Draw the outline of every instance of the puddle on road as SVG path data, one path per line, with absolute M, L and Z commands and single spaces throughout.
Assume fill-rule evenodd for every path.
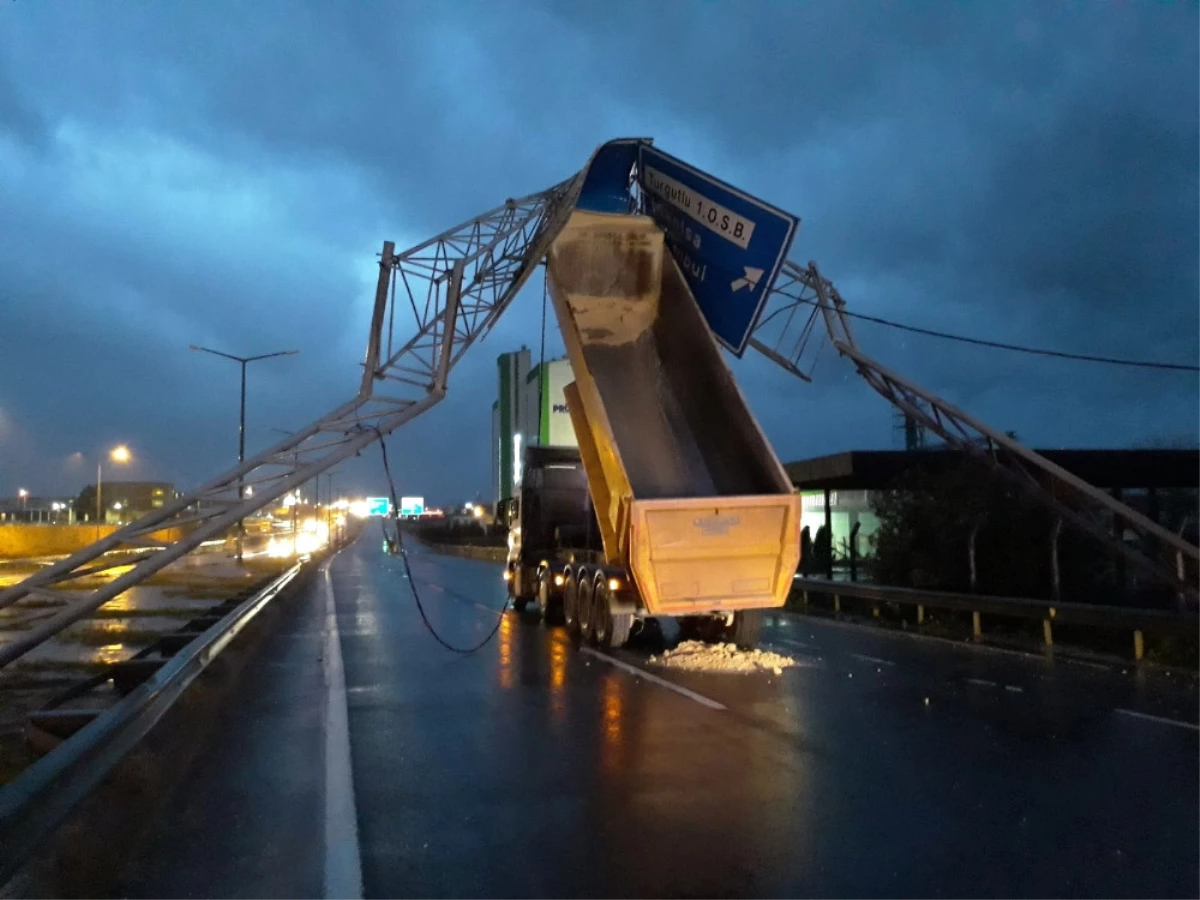
M 161 634 L 175 631 L 187 622 L 271 575 L 284 571 L 286 560 L 253 560 L 240 570 L 236 563 L 226 559 L 186 560 L 172 566 L 120 594 L 91 615 L 26 654 L 10 668 L 16 671 L 23 665 L 40 669 L 62 666 L 65 671 L 120 661 L 155 641 Z M 12 642 L 61 612 L 70 602 L 68 595 L 60 599 L 42 596 L 25 598 L 0 613 L 0 645 Z M 70 582 L 70 591 L 96 590 L 132 567 L 120 566 L 101 574 Z M 0 675 L 0 691 L 5 687 Z

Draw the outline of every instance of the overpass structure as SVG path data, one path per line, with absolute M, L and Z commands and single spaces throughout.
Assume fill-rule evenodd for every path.
M 797 264 L 786 257 L 799 221 L 657 149 L 650 138 L 627 138 L 603 143 L 576 175 L 549 188 L 502 204 L 399 254 L 392 242 L 384 242 L 360 386 L 356 395 L 306 427 L 176 500 L 0 593 L 0 608 L 95 572 L 102 556 L 117 549 L 144 548 L 133 568 L 98 589 L 68 593 L 69 606 L 0 649 L 2 667 L 201 544 L 420 415 L 445 397 L 451 370 L 472 344 L 487 334 L 533 274 L 574 210 L 645 213 L 656 219 L 715 336 L 737 356 L 752 348 L 806 382 L 803 359 L 822 340 L 827 340 L 881 396 L 954 446 L 973 454 L 1150 577 L 1177 591 L 1181 604 L 1196 602 L 1197 547 L 1058 465 L 873 359 L 856 341 L 842 295 L 815 263 Z M 186 527 L 186 535 L 163 546 L 148 538 L 167 526 Z M 1113 537 L 1113 518 L 1138 536 L 1134 544 Z

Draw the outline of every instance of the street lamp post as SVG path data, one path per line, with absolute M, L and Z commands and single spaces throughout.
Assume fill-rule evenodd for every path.
M 102 455 L 97 461 L 96 507 L 97 527 L 97 540 L 100 536 L 100 527 L 103 523 L 102 486 Z M 115 447 L 109 452 L 109 459 L 116 463 L 124 464 L 130 462 L 131 456 L 128 447 L 122 444 Z
M 241 377 L 238 462 L 240 467 L 244 461 L 245 445 L 246 371 L 248 363 L 281 356 L 297 355 L 299 350 L 282 351 L 248 357 L 242 357 L 195 345 L 189 345 L 189 349 L 222 357 L 239 363 L 241 368 Z M 238 528 L 237 560 L 240 565 L 243 561 L 244 538 L 245 532 L 244 519 L 239 519 Z M 241 501 L 245 496 L 243 477 L 239 474 L 238 487 L 238 496 Z

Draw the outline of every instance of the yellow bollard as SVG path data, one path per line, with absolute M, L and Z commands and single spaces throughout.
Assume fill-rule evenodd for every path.
M 835 613 L 840 613 L 840 596 L 834 594 L 834 609 Z
M 1142 630 L 1134 630 L 1134 652 L 1135 660 L 1142 661 L 1144 657 L 1144 638 Z
M 981 614 L 977 611 L 973 611 L 973 636 L 977 639 L 981 637 Z
M 924 606 L 918 603 L 917 608 L 917 621 L 918 625 L 923 624 L 924 618 Z
M 1053 642 L 1052 625 L 1050 619 L 1043 619 L 1043 630 L 1044 642 L 1047 647 L 1053 647 Z

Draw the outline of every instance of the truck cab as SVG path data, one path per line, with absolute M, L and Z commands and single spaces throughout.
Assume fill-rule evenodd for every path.
M 526 446 L 524 454 L 521 482 L 510 506 L 508 551 L 504 576 L 515 609 L 523 610 L 530 600 L 537 598 L 548 621 L 557 621 L 561 616 L 561 593 L 553 582 L 553 573 L 576 558 L 591 557 L 602 552 L 599 530 L 589 492 L 586 474 L 578 449 L 570 447 Z

